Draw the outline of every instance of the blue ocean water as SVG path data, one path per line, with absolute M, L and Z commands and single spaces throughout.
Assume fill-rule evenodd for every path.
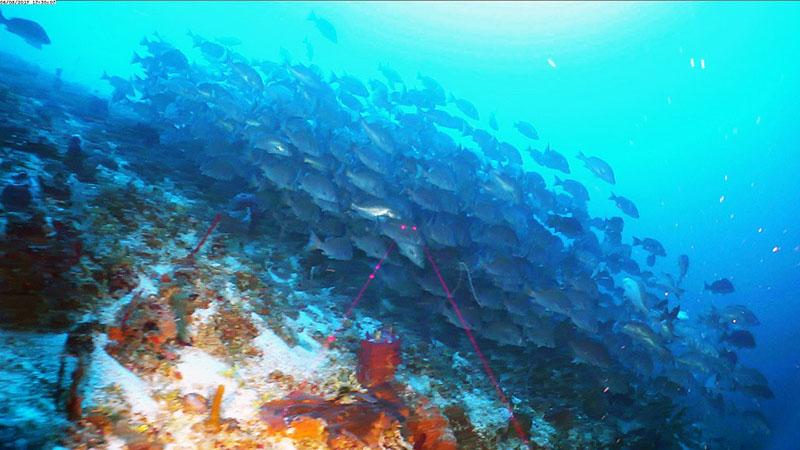
M 512 127 L 520 119 L 534 124 L 542 141 L 568 157 L 574 178 L 588 187 L 590 195 L 589 211 L 592 216 L 608 217 L 620 214 L 608 199 L 612 192 L 634 200 L 642 217 L 625 220 L 624 241 L 636 236 L 658 238 L 669 254 L 652 269 L 676 272 L 676 255 L 688 254 L 691 264 L 680 305 L 690 316 L 732 304 L 747 305 L 762 322 L 753 331 L 758 347 L 738 352 L 741 362 L 766 374 L 776 398 L 759 402 L 772 427 L 768 448 L 798 448 L 800 411 L 800 332 L 796 321 L 800 320 L 800 176 L 800 65 L 799 4 L 794 2 L 625 3 L 383 2 L 356 3 L 154 2 L 61 2 L 54 6 L 3 6 L 3 16 L 33 19 L 46 29 L 52 44 L 39 51 L 7 32 L 0 32 L 0 51 L 17 55 L 51 71 L 62 67 L 64 80 L 86 84 L 107 96 L 111 88 L 99 77 L 105 72 L 126 78 L 142 72 L 129 61 L 141 38 L 154 32 L 189 53 L 193 44 L 186 30 L 205 37 L 234 37 L 242 41 L 236 50 L 249 57 L 280 61 L 282 47 L 294 61 L 309 63 L 305 39 L 313 45 L 313 62 L 328 73 L 349 74 L 363 80 L 379 77 L 378 64 L 390 64 L 410 85 L 420 73 L 437 79 L 447 92 L 471 101 L 480 113 L 480 126 L 486 130 L 490 111 L 496 113 L 499 139 L 525 149 L 528 141 Z M 613 187 L 595 178 L 575 157 L 579 151 L 605 159 L 614 169 L 617 182 Z M 311 10 L 335 25 L 339 43 L 330 43 L 306 17 Z M 729 277 L 737 287 L 733 295 L 717 296 L 703 291 L 703 283 Z M 550 185 L 555 172 L 541 168 L 525 155 L 525 166 L 541 172 Z M 643 261 L 645 252 L 634 249 L 634 255 Z

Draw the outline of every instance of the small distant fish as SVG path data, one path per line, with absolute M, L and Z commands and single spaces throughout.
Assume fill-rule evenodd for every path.
M 704 282 L 704 291 L 709 291 L 715 294 L 728 294 L 734 292 L 734 287 L 731 281 L 725 278 L 722 278 L 711 283 L 710 285 Z
M 635 218 L 639 218 L 639 214 L 638 210 L 635 205 L 632 201 L 626 198 L 621 196 L 617 196 L 612 193 L 609 199 L 615 202 L 616 206 L 624 213 L 629 216 Z
M 132 83 L 129 81 L 117 76 L 110 76 L 104 71 L 101 79 L 109 82 L 114 89 L 112 97 L 112 101 L 116 102 L 128 96 L 132 97 L 135 96 L 135 92 Z
M 394 154 L 395 148 L 392 136 L 389 131 L 377 124 L 369 124 L 362 118 L 360 118 L 360 125 L 374 145 L 389 155 Z
M 383 75 L 389 83 L 394 84 L 403 84 L 403 81 L 399 74 L 387 64 L 380 64 L 379 62 L 378 69 Z
M 584 162 L 585 166 L 599 178 L 613 185 L 615 181 L 613 170 L 609 164 L 600 158 L 594 157 L 588 157 L 583 154 L 583 152 L 579 152 L 577 158 Z
M 650 253 L 657 256 L 666 256 L 666 252 L 662 244 L 656 240 L 651 238 L 647 238 L 641 239 L 633 237 L 633 246 L 640 246 Z
M 381 258 L 385 255 L 388 248 L 384 238 L 378 236 L 368 235 L 363 237 L 355 236 L 351 236 L 351 239 L 355 247 L 363 251 L 367 256 L 375 258 Z
M 574 180 L 562 180 L 557 176 L 555 176 L 555 181 L 554 185 L 560 186 L 568 193 L 574 198 L 579 201 L 584 202 L 589 200 L 589 193 L 587 189 L 580 183 Z
M 517 130 L 526 137 L 534 140 L 538 140 L 539 138 L 538 134 L 535 128 L 529 122 L 519 121 L 514 124 L 514 126 Z
M 743 305 L 729 305 L 719 312 L 719 321 L 726 323 L 730 323 L 742 326 L 756 326 L 760 324 L 760 322 L 755 314 L 750 309 Z
M 582 225 L 580 223 L 576 218 L 572 217 L 552 215 L 547 220 L 547 225 L 568 237 L 573 238 L 581 235 L 583 231 Z
M 63 68 L 57 68 L 55 72 L 55 80 L 54 78 L 53 86 L 54 90 L 60 90 L 63 85 L 63 81 L 61 77 L 63 72 Z
M 247 209 L 249 213 L 249 218 L 250 222 L 248 231 L 250 232 L 254 231 L 265 209 L 264 201 L 251 193 L 243 193 L 237 194 L 229 203 L 228 208 L 232 211 L 241 211 Z
M 38 49 L 42 49 L 42 45 L 49 45 L 51 42 L 44 29 L 36 22 L 30 20 L 18 18 L 6 19 L 0 11 L 0 24 L 5 25 L 8 32 L 15 34 L 21 37 L 30 45 Z
M 223 45 L 230 46 L 234 46 L 241 45 L 242 41 L 237 38 L 228 36 L 224 36 L 222 37 L 216 37 L 214 40 L 219 43 Z
M 331 83 L 338 83 L 340 86 L 354 95 L 364 98 L 369 97 L 369 92 L 364 84 L 358 79 L 352 76 L 344 75 L 340 77 L 333 73 L 331 75 Z
M 755 348 L 756 344 L 755 340 L 751 332 L 744 330 L 734 330 L 727 334 L 722 337 L 719 341 L 725 341 L 738 348 Z
M 305 37 L 303 41 L 304 44 L 306 49 L 306 54 L 310 62 L 313 58 L 314 54 L 314 49 L 311 43 L 308 38 L 309 37 Z
M 631 301 L 632 304 L 639 310 L 645 314 L 649 314 L 649 308 L 644 304 L 645 290 L 641 282 L 632 278 L 627 277 L 623 279 L 624 297 Z
M 199 47 L 201 52 L 206 59 L 212 62 L 222 62 L 228 57 L 227 49 L 223 46 L 217 43 L 205 39 L 194 34 L 189 30 L 186 34 L 191 37 L 193 41 L 193 47 Z
M 477 108 L 470 102 L 464 99 L 456 98 L 451 94 L 448 102 L 454 102 L 459 110 L 467 116 L 475 120 L 479 120 L 479 114 Z
M 562 154 L 550 149 L 549 144 L 543 152 L 539 152 L 529 147 L 528 150 L 535 162 L 540 165 L 569 174 L 570 170 L 568 162 Z
M 499 129 L 496 119 L 495 113 L 493 112 L 489 114 L 489 125 L 493 130 L 498 131 Z
M 419 245 L 412 244 L 404 242 L 397 242 L 399 253 L 409 259 L 413 263 L 417 266 L 423 269 L 425 268 L 425 256 L 423 248 Z
M 335 27 L 326 19 L 317 17 L 314 11 L 312 11 L 306 20 L 314 22 L 317 28 L 324 37 L 329 40 L 335 44 L 338 43 L 338 36 Z
M 287 64 L 290 64 L 292 59 L 290 53 L 285 47 L 281 46 L 280 45 L 279 51 L 282 61 Z
M 312 231 L 306 249 L 307 251 L 316 250 L 321 250 L 328 258 L 346 261 L 352 259 L 353 255 L 353 248 L 350 239 L 345 237 L 334 237 L 326 239 L 324 242 Z
M 689 265 L 689 260 L 688 255 L 683 254 L 678 257 L 678 264 L 680 272 L 678 283 L 679 285 L 685 276 L 688 271 Z
M 576 338 L 568 340 L 568 344 L 573 351 L 575 356 L 574 361 L 588 364 L 603 368 L 607 368 L 611 366 L 612 362 L 611 356 L 605 346 L 601 343 L 593 339 L 587 338 Z

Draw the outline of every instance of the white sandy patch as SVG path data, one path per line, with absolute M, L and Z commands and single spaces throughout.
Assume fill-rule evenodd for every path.
M 91 392 L 90 398 L 96 399 L 106 394 L 100 390 L 106 385 L 117 384 L 122 390 L 126 401 L 131 407 L 132 412 L 141 414 L 147 417 L 148 421 L 155 421 L 159 408 L 158 404 L 150 395 L 150 386 L 105 352 L 104 348 L 109 341 L 105 335 L 95 337 L 95 346 L 89 367 L 86 386 L 87 392 Z
M 224 385 L 226 393 L 234 392 L 238 386 L 235 380 L 222 374 L 233 368 L 199 349 L 192 347 L 186 347 L 178 353 L 179 357 L 177 368 L 183 377 L 178 383 L 178 387 L 182 395 L 190 393 L 197 393 L 207 398 L 211 398 L 219 385 Z

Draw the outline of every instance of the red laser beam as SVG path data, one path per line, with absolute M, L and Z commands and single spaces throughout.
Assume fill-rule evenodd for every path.
M 215 218 L 212 224 L 196 247 L 188 256 L 190 258 L 194 256 L 200 249 L 204 244 L 209 236 L 215 228 L 219 223 L 221 219 L 221 214 L 218 213 Z
M 489 366 L 487 361 L 473 336 L 451 294 L 427 247 L 422 242 L 422 246 L 440 282 L 446 293 L 448 298 L 472 345 L 481 361 L 483 366 L 501 401 L 510 414 L 512 422 L 519 438 L 524 442 L 527 447 L 531 447 L 526 437 L 521 425 L 516 418 L 510 404 L 501 389 L 499 384 Z
M 353 300 L 341 321 L 340 325 L 327 339 L 328 345 L 334 342 L 337 334 L 344 328 L 344 324 L 367 288 L 371 281 L 374 279 L 377 272 L 381 267 L 383 262 L 391 250 L 394 246 L 395 242 L 393 240 L 392 242 L 378 262 L 358 293 Z

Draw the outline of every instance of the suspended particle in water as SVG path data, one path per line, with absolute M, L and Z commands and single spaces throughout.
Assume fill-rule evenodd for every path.
M 728 175 L 726 175 L 728 174 L 724 175 L 724 180 L 727 181 L 728 181 Z
M 721 203 L 724 201 L 725 197 L 726 196 L 722 195 L 719 200 L 720 204 Z
M 756 120 L 756 125 L 760 125 L 761 118 L 759 115 Z
M 733 219 L 734 218 L 734 214 L 733 213 L 730 215 L 730 219 Z
M 667 103 L 671 105 L 671 97 L 667 97 Z
M 547 61 L 551 67 L 555 68 L 556 66 L 555 62 L 550 58 L 548 58 Z
M 694 58 L 690 58 L 690 65 L 693 69 L 695 67 L 695 63 Z
M 704 59 L 701 59 L 700 64 L 701 62 L 701 70 L 704 70 L 705 68 L 705 63 Z
M 772 253 L 777 253 L 780 249 L 780 247 L 778 246 L 774 246 L 772 249 Z
M 761 233 L 763 232 L 763 228 L 761 227 L 759 227 L 757 231 L 759 232 L 757 233 Z

